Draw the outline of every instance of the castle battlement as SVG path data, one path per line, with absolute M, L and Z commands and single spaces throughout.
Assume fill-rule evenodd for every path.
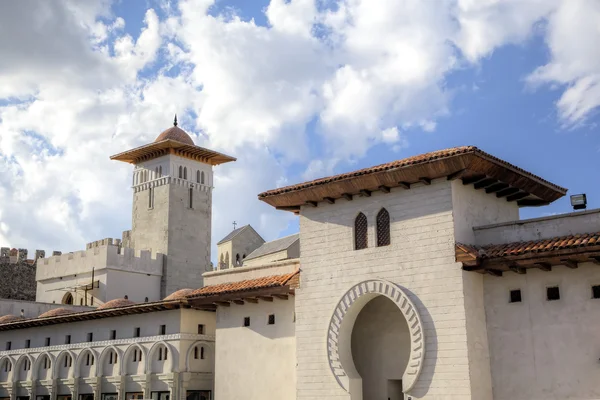
M 39 261 L 35 279 L 39 281 L 84 273 L 89 273 L 93 270 L 99 272 L 104 269 L 113 269 L 160 276 L 162 274 L 164 254 L 158 253 L 153 257 L 150 251 L 144 250 L 137 252 L 130 248 L 124 248 L 119 245 L 108 244 L 108 241 L 114 239 L 105 239 L 95 242 L 89 243 L 86 250 L 56 255 Z
M 45 250 L 35 250 L 35 258 L 31 260 L 28 259 L 28 249 L 3 247 L 0 250 L 0 264 L 15 264 L 29 261 L 30 264 L 34 264 L 37 260 L 45 257 Z
M 100 240 L 94 241 L 86 244 L 86 250 L 93 248 L 110 245 L 121 246 L 121 239 L 113 238 L 106 238 Z

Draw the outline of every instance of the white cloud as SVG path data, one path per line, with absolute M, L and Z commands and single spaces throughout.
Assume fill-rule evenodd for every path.
M 80 249 L 84 243 L 105 236 L 117 236 L 131 225 L 130 166 L 109 161 L 109 155 L 152 141 L 177 111 L 181 126 L 193 136 L 197 144 L 235 155 L 237 163 L 217 167 L 213 227 L 213 242 L 231 230 L 231 222 L 251 223 L 268 239 L 276 237 L 294 216 L 276 211 L 255 199 L 258 192 L 292 182 L 285 172 L 290 165 L 300 165 L 305 180 L 333 173 L 338 164 L 361 157 L 374 145 L 385 143 L 397 151 L 407 146 L 406 130 L 435 131 L 437 118 L 449 114 L 451 98 L 444 79 L 455 69 L 468 67 L 506 43 L 521 43 L 536 32 L 544 34 L 552 59 L 529 77 L 531 84 L 558 84 L 565 88 L 557 105 L 562 119 L 575 124 L 598 107 L 600 63 L 593 44 L 599 42 L 598 3 L 593 0 L 441 1 L 434 6 L 420 0 L 340 0 L 329 9 L 318 9 L 314 0 L 272 0 L 265 11 L 269 26 L 261 26 L 230 13 L 209 15 L 213 0 L 187 0 L 172 4 L 165 2 L 161 11 L 146 10 L 142 31 L 129 33 L 125 28 L 134 25 L 111 12 L 110 2 L 62 0 L 51 4 L 24 0 L 0 3 L 0 101 L 0 178 L 0 241 L 10 245 L 66 250 Z M 314 125 L 322 145 L 314 155 L 306 131 L 308 123 Z M 538 23 L 546 24 L 545 30 L 535 29 Z

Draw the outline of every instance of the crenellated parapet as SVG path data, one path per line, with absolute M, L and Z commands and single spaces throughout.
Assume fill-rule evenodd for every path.
M 27 262 L 29 265 L 34 264 L 39 259 L 45 257 L 45 250 L 35 250 L 35 259 L 28 259 L 28 249 L 18 248 L 1 247 L 0 250 L 0 264 L 15 264 Z
M 106 238 L 104 239 L 98 240 L 93 242 L 87 243 L 86 248 L 87 250 L 98 247 L 110 245 L 119 246 L 120 248 L 121 244 L 121 239 L 114 238 Z
M 45 251 L 41 250 L 35 250 L 35 259 L 28 259 L 28 253 L 27 249 L 22 249 L 3 247 L 0 250 L 0 298 L 18 300 L 35 300 L 36 282 L 35 280 L 37 261 L 45 257 Z
M 104 239 L 106 244 L 95 245 L 96 242 L 89 243 L 86 250 L 62 254 L 46 258 L 39 261 L 35 280 L 39 281 L 84 273 L 91 273 L 93 269 L 97 272 L 103 269 L 119 270 L 160 276 L 162 272 L 164 255 L 159 252 L 153 256 L 150 251 L 145 250 L 136 252 L 134 249 L 121 247 L 118 239 L 119 246 L 115 244 L 115 239 Z M 113 240 L 112 244 L 108 244 L 109 240 Z

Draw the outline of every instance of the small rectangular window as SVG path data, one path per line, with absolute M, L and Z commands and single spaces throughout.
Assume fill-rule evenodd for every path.
M 205 326 L 202 324 L 198 324 L 198 334 L 204 334 L 205 330 Z
M 71 335 L 66 335 L 65 338 L 65 344 L 70 344 L 71 342 Z
M 275 316 L 276 315 L 272 314 L 268 316 L 268 324 L 270 325 L 274 325 L 275 323 Z
M 511 290 L 510 293 L 510 303 L 512 303 L 521 302 L 522 300 L 521 294 L 521 290 L 519 289 L 515 290 Z
M 600 285 L 594 285 L 596 286 L 592 286 L 592 298 L 596 299 L 600 299 Z
M 87 333 L 87 340 L 88 342 L 92 342 L 93 340 L 93 334 L 94 333 L 91 332 Z
M 136 327 L 135 329 L 134 327 L 134 337 L 140 337 L 140 327 Z
M 159 335 L 165 335 L 166 333 L 166 325 L 161 325 L 160 324 Z
M 189 190 L 189 208 L 192 209 L 193 209 L 193 190 L 191 187 Z
M 152 188 L 149 189 L 148 207 L 148 208 L 152 209 L 154 204 L 154 189 Z
M 548 301 L 559 300 L 560 298 L 560 294 L 559 287 L 548 287 L 547 290 L 547 299 Z
M 245 317 L 244 320 L 244 327 L 249 327 L 250 325 L 250 317 Z
M 115 340 L 116 338 L 116 330 L 111 330 L 110 333 L 110 340 Z
M 11 341 L 7 341 L 6 344 L 6 350 L 11 350 L 12 345 Z
M 25 340 L 25 348 L 30 348 L 30 339 L 26 339 L 28 340 Z
M 46 337 L 45 340 L 45 344 L 46 348 L 48 346 L 50 346 L 50 339 L 51 341 L 50 337 Z

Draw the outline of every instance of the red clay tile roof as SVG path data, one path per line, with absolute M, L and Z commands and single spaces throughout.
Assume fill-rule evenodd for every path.
M 176 126 L 174 126 L 164 131 L 156 138 L 154 142 L 160 142 L 169 139 L 173 140 L 190 145 L 195 146 L 194 142 L 188 134 L 183 130 Z
M 1 317 L 0 318 L 0 324 L 18 321 L 23 320 L 23 318 L 18 316 L 9 314 L 10 315 L 5 315 Z
M 64 308 L 55 308 L 57 309 L 52 309 L 39 315 L 38 318 L 51 317 L 75 313 L 75 311 Z
M 101 305 L 96 309 L 101 310 L 128 306 L 135 305 L 136 303 L 130 300 L 122 298 L 117 298 L 119 299 L 114 299 L 107 302 Z
M 288 274 L 270 276 L 254 279 L 208 286 L 195 290 L 192 295 L 194 297 L 215 295 L 235 292 L 239 292 L 272 287 L 279 287 L 286 286 L 295 277 L 299 274 L 299 270 Z
M 183 299 L 191 295 L 194 291 L 194 289 L 184 288 L 186 289 L 180 289 L 165 297 L 163 300 L 167 300 L 165 301 L 172 300 Z
M 595 233 L 581 234 L 524 242 L 516 242 L 505 244 L 481 246 L 474 246 L 456 243 L 457 250 L 461 251 L 467 256 L 474 260 L 478 258 L 485 258 L 490 259 L 508 256 L 518 256 L 533 253 L 535 254 L 557 250 L 562 250 L 578 248 L 583 248 L 591 246 L 600 246 L 600 232 Z
M 566 189 L 545 180 L 518 167 L 498 158 L 486 153 L 474 146 L 461 146 L 422 154 L 359 170 L 314 180 L 298 184 L 271 190 L 261 193 L 258 196 L 261 200 L 269 197 L 302 190 L 358 177 L 392 170 L 396 170 L 401 168 L 426 164 L 437 160 L 446 159 L 462 155 L 474 154 L 484 159 L 490 160 L 495 164 L 507 169 L 528 177 L 564 195 Z

